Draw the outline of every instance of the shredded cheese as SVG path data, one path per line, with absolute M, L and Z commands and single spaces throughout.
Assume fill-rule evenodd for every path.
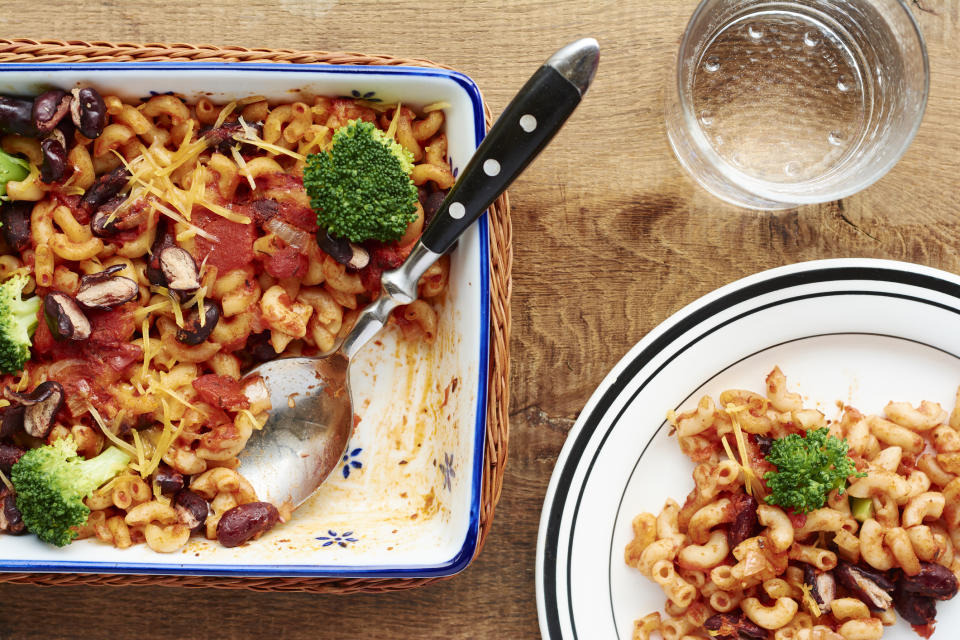
M 141 327 L 143 346 L 143 350 L 144 356 L 141 373 L 142 378 L 146 379 L 150 361 L 152 359 L 149 329 L 150 329 L 148 317 L 144 316 Z
M 398 127 L 399 117 L 401 110 L 402 103 L 398 103 L 396 110 L 395 110 L 393 118 L 385 133 L 387 137 L 395 139 L 396 133 Z
M 739 422 L 738 414 L 746 409 L 747 407 L 729 404 L 724 408 L 731 419 L 734 436 L 740 459 L 739 464 L 744 474 L 746 492 L 752 496 L 755 491 L 759 497 L 764 493 L 762 484 L 750 465 L 749 459 L 747 455 L 746 440 Z M 725 450 L 732 460 L 736 461 L 736 458 L 731 454 L 725 435 L 722 439 Z
M 137 430 L 134 428 L 131 432 L 136 450 L 137 454 L 138 465 L 140 470 L 141 478 L 146 479 L 147 475 L 145 472 L 146 471 L 145 458 L 145 454 L 142 441 Z
M 232 101 L 222 108 L 212 128 L 217 128 L 221 127 L 232 112 L 236 109 L 238 102 L 236 101 Z
M 171 301 L 175 322 L 179 328 L 184 328 L 184 318 L 182 309 L 178 298 L 175 293 L 169 291 L 168 295 Z
M 799 585 L 802 591 L 802 600 L 813 617 L 819 617 L 823 615 L 821 610 L 818 604 L 812 595 L 810 586 L 804 583 Z
M 231 154 L 239 169 L 241 174 L 246 178 L 252 191 L 255 191 L 257 187 L 256 183 L 249 169 L 245 160 L 240 153 L 238 144 L 230 147 Z
M 254 430 L 261 430 L 266 423 L 266 419 L 262 424 L 249 409 L 243 409 L 239 412 L 247 417 L 253 426 Z
M 445 101 L 437 101 L 439 102 L 432 103 L 422 108 L 423 113 L 428 113 L 434 111 L 450 108 L 451 104 Z
M 137 453 L 136 449 L 128 443 L 122 440 L 107 427 L 103 419 L 97 410 L 89 401 L 86 406 L 104 435 L 109 441 L 132 457 L 136 457 Z
M 0 480 L 11 492 L 15 491 L 15 490 L 11 482 L 4 473 L 0 470 Z
M 243 130 L 242 133 L 234 135 L 233 138 L 238 141 L 256 146 L 265 150 L 287 155 L 301 161 L 305 161 L 305 156 L 275 144 L 268 143 L 260 138 L 252 127 L 245 122 L 241 116 L 238 120 Z

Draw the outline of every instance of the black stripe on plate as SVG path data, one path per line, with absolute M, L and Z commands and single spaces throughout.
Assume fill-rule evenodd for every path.
M 578 462 L 597 428 L 602 417 L 640 370 L 679 337 L 716 314 L 751 299 L 777 291 L 812 284 L 853 280 L 887 282 L 927 289 L 960 299 L 960 285 L 935 276 L 883 267 L 827 267 L 782 275 L 748 285 L 733 291 L 693 311 L 676 321 L 660 336 L 633 358 L 604 393 L 584 422 L 567 456 L 567 463 L 560 471 L 547 522 L 543 572 L 544 604 L 548 640 L 562 640 L 557 591 L 557 576 L 556 569 L 562 508 L 569 492 Z M 574 638 L 578 638 L 574 622 L 571 600 L 568 596 L 567 606 Z M 569 544 L 572 544 L 576 512 L 579 508 L 581 493 L 575 509 Z M 571 593 L 568 546 L 567 593 Z M 601 441 L 600 448 L 609 434 L 609 429 Z M 592 460 L 587 472 L 588 477 L 593 465 Z M 935 304 L 918 298 L 922 303 Z

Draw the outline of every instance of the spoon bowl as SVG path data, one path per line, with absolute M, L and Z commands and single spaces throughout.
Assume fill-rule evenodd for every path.
M 282 359 L 262 363 L 247 375 L 262 375 L 273 405 L 266 425 L 252 435 L 240 457 L 242 473 L 255 489 L 259 500 L 296 507 L 312 495 L 344 456 L 354 427 L 353 401 L 349 386 L 350 363 L 358 352 L 385 326 L 394 307 L 415 301 L 420 277 L 439 259 L 544 148 L 579 104 L 595 73 L 600 51 L 594 39 L 585 37 L 559 50 L 530 78 L 494 124 L 403 264 L 399 268 L 382 273 L 380 296 L 361 311 L 346 338 L 331 351 L 317 356 Z

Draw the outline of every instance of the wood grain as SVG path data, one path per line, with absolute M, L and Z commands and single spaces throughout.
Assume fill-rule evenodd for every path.
M 900 259 L 960 272 L 957 200 L 960 193 L 960 4 L 953 0 L 915 0 L 910 4 L 927 37 L 932 72 L 930 100 L 923 125 L 905 158 L 875 186 L 845 201 L 775 213 L 746 212 L 721 203 L 693 185 L 670 154 L 662 119 L 663 89 L 679 37 L 695 1 L 625 2 L 614 0 L 502 0 L 371 3 L 328 0 L 268 0 L 259 3 L 183 0 L 160 3 L 125 0 L 78 0 L 65 9 L 34 0 L 5 0 L 0 21 L 4 35 L 141 42 L 166 41 L 357 51 L 429 58 L 458 68 L 475 78 L 496 114 L 528 76 L 558 46 L 585 34 L 599 38 L 603 52 L 599 75 L 585 102 L 546 152 L 511 189 L 515 236 L 511 452 L 495 527 L 480 558 L 460 577 L 419 590 L 380 596 L 320 596 L 158 588 L 48 588 L 0 584 L 0 638 L 210 638 L 532 638 L 538 635 L 534 588 L 534 559 L 539 513 L 551 470 L 566 434 L 594 387 L 627 349 L 672 312 L 718 286 L 761 269 L 817 258 L 860 256 Z

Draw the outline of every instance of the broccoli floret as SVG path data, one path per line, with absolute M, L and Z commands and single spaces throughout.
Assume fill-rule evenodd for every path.
M 854 462 L 847 456 L 849 445 L 846 440 L 829 435 L 829 429 L 825 427 L 806 432 L 805 437 L 795 434 L 774 440 L 766 460 L 777 467 L 777 471 L 768 471 L 764 478 L 771 492 L 766 498 L 766 502 L 792 509 L 798 513 L 806 513 L 824 506 L 828 492 L 837 489 L 842 495 L 848 477 L 865 477 L 866 473 L 857 473 Z
M 31 339 L 38 323 L 38 312 L 42 302 L 38 295 L 22 300 L 22 291 L 28 281 L 26 275 L 16 274 L 0 285 L 0 373 L 15 373 L 22 370 L 25 362 L 30 359 Z
M 20 181 L 28 176 L 30 167 L 29 163 L 24 159 L 10 155 L 0 149 L 0 200 L 6 200 L 6 186 L 9 181 Z
M 83 502 L 84 498 L 125 469 L 130 460 L 128 455 L 116 447 L 110 447 L 95 458 L 87 460 L 77 457 L 76 443 L 70 436 L 56 440 L 53 444 L 29 450 L 12 466 L 11 479 L 16 491 L 16 503 L 27 529 L 44 541 L 57 546 L 69 544 L 77 534 L 70 528 L 84 525 L 91 511 Z
M 318 225 L 332 236 L 358 242 L 373 239 L 385 242 L 395 241 L 402 237 L 408 225 L 416 219 L 417 189 L 410 177 L 412 169 L 412 155 L 372 123 L 355 120 L 334 132 L 330 151 L 308 155 L 303 175 L 304 185 L 318 218 Z

